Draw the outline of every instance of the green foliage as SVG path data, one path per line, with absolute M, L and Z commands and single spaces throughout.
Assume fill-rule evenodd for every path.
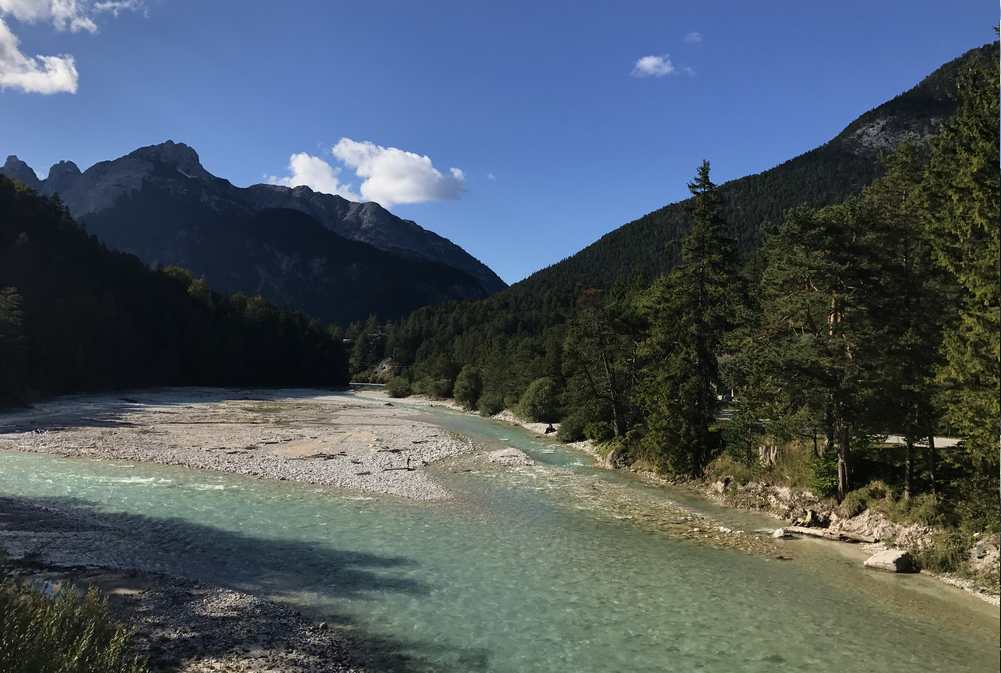
M 57 201 L 43 198 L 0 177 L 0 288 L 6 288 L 0 296 L 0 350 L 4 354 L 15 352 L 14 368 L 4 363 L 0 394 L 4 398 L 155 385 L 345 385 L 348 369 L 342 346 L 323 326 L 303 315 L 276 307 L 259 297 L 215 294 L 190 274 L 177 269 L 150 271 L 135 256 L 109 251 L 76 224 Z
M 836 495 L 838 487 L 838 473 L 836 457 L 830 452 L 825 452 L 824 456 L 819 458 L 814 458 L 812 473 L 809 484 L 809 488 L 821 497 L 830 497 Z
M 459 373 L 455 381 L 453 389 L 453 398 L 469 410 L 476 409 L 478 401 L 482 392 L 483 383 L 479 370 L 475 367 L 467 364 Z
M 436 399 L 446 399 L 451 396 L 453 387 L 453 380 L 445 377 L 432 377 L 428 376 L 416 381 L 413 385 L 414 392 Z
M 624 437 L 629 430 L 637 414 L 635 395 L 639 367 L 638 344 L 642 329 L 641 320 L 631 300 L 621 290 L 605 293 L 592 288 L 581 293 L 577 300 L 576 312 L 566 331 L 563 361 L 565 384 L 564 403 L 592 420 L 607 422 L 615 436 Z
M 1001 287 L 998 276 L 1001 175 L 999 171 L 999 65 L 996 57 L 987 64 L 965 70 L 959 81 L 959 112 L 947 121 L 940 135 L 932 142 L 932 153 L 918 191 L 923 200 L 925 228 L 938 261 L 961 286 L 959 323 L 946 332 L 944 347 L 946 362 L 939 375 L 946 386 L 948 419 L 966 438 L 970 459 L 981 464 L 982 469 L 998 472 L 998 419 L 1001 413 L 998 391 L 1001 384 Z
M 24 359 L 26 342 L 24 332 L 23 302 L 16 287 L 0 287 L 0 362 L 3 366 L 0 370 L 0 405 L 15 401 L 25 390 L 25 376 Z
M 410 381 L 406 378 L 401 376 L 397 376 L 390 379 L 386 385 L 386 391 L 389 396 L 393 398 L 402 398 L 409 397 L 412 393 Z
M 586 419 L 581 413 L 573 413 L 563 419 L 559 425 L 557 437 L 563 442 L 577 442 L 585 439 L 585 431 Z
M 839 514 L 844 517 L 854 517 L 869 508 L 875 508 L 877 503 L 888 499 L 892 500 L 892 491 L 883 481 L 874 481 L 861 488 L 848 492 L 839 506 Z
M 486 391 L 480 397 L 478 403 L 478 411 L 481 416 L 488 417 L 495 415 L 504 410 L 505 406 L 503 395 L 495 391 Z
M 608 442 L 616 437 L 613 426 L 608 421 L 592 421 L 585 424 L 583 430 L 584 437 L 589 440 L 596 443 L 601 443 Z
M 936 572 L 956 572 L 961 570 L 972 542 L 972 536 L 960 530 L 948 530 L 937 533 L 934 537 L 931 545 L 917 551 L 916 558 L 921 567 Z
M 74 590 L 62 590 L 52 598 L 30 588 L 7 581 L 0 585 L 0 669 L 6 673 L 144 673 L 147 669 L 145 663 L 132 653 L 131 633 L 113 621 L 105 601 L 93 588 L 82 596 Z
M 552 422 L 558 419 L 559 405 L 559 399 L 555 383 L 549 377 L 543 377 L 532 382 L 525 391 L 519 401 L 517 411 L 518 415 L 527 420 L 535 422 Z
M 741 304 L 737 274 L 736 249 L 723 216 L 721 198 L 717 186 L 711 181 L 708 162 L 703 162 L 694 181 L 688 186 L 693 195 L 692 213 L 693 223 L 683 239 L 680 263 L 671 273 L 656 282 L 645 298 L 644 309 L 650 326 L 641 350 L 645 358 L 658 364 L 645 370 L 641 402 L 646 413 L 647 432 L 643 439 L 648 455 L 655 456 L 658 463 L 672 472 L 699 476 L 720 446 L 720 439 L 715 426 L 720 405 L 719 396 L 723 389 L 718 358 L 725 334 L 735 324 Z

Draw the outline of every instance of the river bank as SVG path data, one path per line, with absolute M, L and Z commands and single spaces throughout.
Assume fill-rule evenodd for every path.
M 429 475 L 427 468 L 433 463 L 473 450 L 471 443 L 441 430 L 388 403 L 377 403 L 345 393 L 317 396 L 317 391 L 184 388 L 133 391 L 119 394 L 60 397 L 23 410 L 0 415 L 0 450 L 47 453 L 70 457 L 85 457 L 148 462 L 214 470 L 276 480 L 301 482 L 427 501 L 447 499 L 450 494 Z
M 701 480 L 672 480 L 649 471 L 626 468 L 627 472 L 645 483 L 683 489 L 730 509 L 766 514 L 787 526 L 801 525 L 831 536 L 833 544 L 846 544 L 835 540 L 840 536 L 857 539 L 846 542 L 860 550 L 857 555 L 859 563 L 882 552 L 903 550 L 915 557 L 936 543 L 936 539 L 947 531 L 922 524 L 895 522 L 883 513 L 869 508 L 853 516 L 842 516 L 833 500 L 820 498 L 808 490 L 758 482 L 740 484 L 729 478 Z M 962 573 L 943 573 L 920 569 L 921 573 L 970 594 L 994 606 L 1001 606 L 1001 597 L 998 590 L 998 569 L 1001 553 L 998 533 L 977 536 L 965 555 Z M 617 469 L 614 453 L 603 451 L 590 440 L 564 444 L 586 454 L 598 468 Z M 493 416 L 494 420 L 516 425 L 536 434 L 545 436 L 549 424 L 527 422 L 507 409 Z M 466 414 L 474 414 L 452 400 L 436 400 L 419 395 L 406 398 L 431 407 L 438 406 Z M 870 537 L 874 542 L 858 542 Z M 386 395 L 376 391 L 376 398 Z
M 54 503 L 45 506 L 14 498 L 0 497 L 0 546 L 8 555 L 0 554 L 0 576 L 26 583 L 50 595 L 73 587 L 82 592 L 93 586 L 106 596 L 115 619 L 134 628 L 136 653 L 148 660 L 152 670 L 167 670 L 179 673 L 237 672 L 250 673 L 364 673 L 354 654 L 349 632 L 309 617 L 291 607 L 232 588 L 150 571 L 156 551 L 147 548 L 133 530 Z

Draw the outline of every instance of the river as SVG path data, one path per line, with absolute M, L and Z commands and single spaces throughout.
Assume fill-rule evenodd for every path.
M 415 409 L 414 413 L 491 449 L 514 445 L 540 463 L 529 468 L 466 470 L 461 462 L 435 466 L 436 477 L 458 496 L 447 502 L 424 503 L 164 466 L 0 451 L 0 493 L 84 508 L 135 526 L 139 559 L 158 570 L 281 598 L 334 623 L 347 625 L 362 646 L 379 653 L 374 661 L 406 670 L 492 673 L 716 671 L 973 672 L 998 671 L 998 609 L 924 576 L 900 576 L 863 570 L 856 551 L 807 539 L 782 544 L 791 561 L 708 546 L 622 516 L 601 505 L 609 497 L 653 504 L 671 499 L 747 532 L 776 522 L 753 514 L 724 510 L 683 493 L 642 484 L 626 475 L 594 469 L 582 454 L 514 427 L 442 409 Z

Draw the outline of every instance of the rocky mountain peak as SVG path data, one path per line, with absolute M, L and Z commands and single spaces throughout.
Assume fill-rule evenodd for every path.
M 206 179 L 212 177 L 201 164 L 199 156 L 193 148 L 183 143 L 176 143 L 170 139 L 160 144 L 143 147 L 132 152 L 129 156 L 169 166 L 186 176 Z
M 49 170 L 48 176 L 45 182 L 45 191 L 50 194 L 57 193 L 64 195 L 66 191 L 70 190 L 80 177 L 81 172 L 78 166 L 73 162 L 64 160 L 56 163 Z
M 4 164 L 0 169 L 0 173 L 29 187 L 36 190 L 40 188 L 41 183 L 33 169 L 15 155 L 9 155 Z

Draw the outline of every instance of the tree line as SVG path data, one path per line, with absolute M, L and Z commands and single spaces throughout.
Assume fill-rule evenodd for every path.
M 177 267 L 151 271 L 135 256 L 108 250 L 74 222 L 58 199 L 45 197 L 0 176 L 0 403 L 18 403 L 53 394 L 155 385 L 344 385 L 347 381 L 347 360 L 338 334 L 302 314 L 279 308 L 260 298 L 212 292 L 204 281 Z

